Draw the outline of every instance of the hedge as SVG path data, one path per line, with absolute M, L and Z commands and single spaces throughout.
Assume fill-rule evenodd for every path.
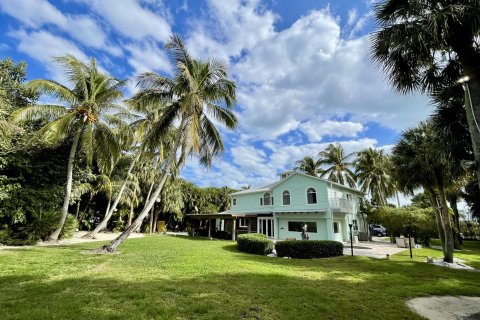
M 274 245 L 273 241 L 269 240 L 267 236 L 263 234 L 252 233 L 248 234 L 242 234 L 237 237 L 237 246 L 240 251 L 249 253 L 262 255 L 266 255 L 272 252 Z
M 328 257 L 343 256 L 343 244 L 339 242 L 335 241 L 323 240 L 287 240 L 285 241 L 278 241 L 275 245 L 277 256 L 282 257 L 287 257 L 304 259 L 319 258 Z

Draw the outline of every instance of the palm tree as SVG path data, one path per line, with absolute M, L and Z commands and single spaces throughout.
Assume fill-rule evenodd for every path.
M 55 58 L 55 62 L 64 68 L 68 81 L 72 86 L 68 87 L 55 81 L 40 79 L 31 81 L 26 85 L 31 89 L 54 96 L 60 102 L 66 103 L 68 106 L 48 104 L 28 106 L 13 113 L 13 120 L 20 122 L 41 119 L 49 122 L 39 130 L 38 136 L 51 143 L 56 143 L 72 136 L 70 153 L 68 158 L 66 191 L 61 212 L 59 227 L 49 236 L 49 240 L 56 241 L 63 227 L 68 212 L 73 180 L 72 176 L 74 160 L 79 145 L 86 154 L 88 163 L 92 162 L 94 150 L 96 151 L 96 157 L 99 162 L 112 162 L 119 156 L 120 150 L 117 140 L 109 125 L 112 121 L 116 122 L 120 120 L 107 112 L 114 110 L 122 110 L 123 108 L 115 103 L 122 97 L 122 88 L 126 83 L 98 70 L 95 60 L 91 59 L 88 65 L 70 55 Z
M 453 257 L 454 243 L 452 229 L 446 195 L 446 189 L 451 183 L 451 177 L 452 167 L 450 161 L 442 148 L 443 148 L 443 141 L 440 141 L 429 123 L 421 123 L 418 127 L 405 131 L 393 150 L 392 160 L 393 164 L 395 179 L 400 187 L 406 192 L 412 192 L 417 188 L 422 187 L 429 197 L 433 207 L 435 207 L 437 227 L 441 241 L 444 255 L 445 262 L 453 262 Z
M 210 117 L 229 128 L 234 129 L 237 123 L 237 117 L 230 111 L 236 100 L 235 94 L 236 86 L 228 77 L 225 64 L 218 60 L 214 59 L 207 61 L 192 59 L 179 36 L 172 36 L 166 47 L 172 54 L 176 67 L 176 72 L 174 80 L 151 72 L 142 74 L 139 79 L 141 90 L 132 99 L 133 103 L 141 105 L 156 105 L 162 107 L 162 116 L 152 127 L 147 136 L 147 140 L 155 141 L 166 135 L 168 130 L 178 120 L 179 125 L 176 131 L 173 146 L 168 150 L 166 158 L 161 167 L 162 174 L 151 197 L 147 202 L 145 207 L 131 226 L 109 244 L 101 248 L 100 252 L 114 252 L 119 245 L 136 229 L 147 215 L 159 196 L 168 177 L 180 170 L 186 159 L 186 155 L 197 155 L 202 164 L 210 166 L 213 158 L 222 152 L 224 148 L 221 136 Z M 176 157 L 178 151 L 181 157 Z
M 345 155 L 343 148 L 339 143 L 335 144 L 329 144 L 325 150 L 319 152 L 319 159 L 317 162 L 319 166 L 327 166 L 327 169 L 319 169 L 320 177 L 327 177 L 330 181 L 342 184 L 347 184 L 351 187 L 355 187 L 356 177 L 355 173 L 350 169 L 352 163 L 347 161 L 355 155 L 352 153 Z
M 312 157 L 308 156 L 307 156 L 302 159 L 295 162 L 296 166 L 295 168 L 294 166 L 294 170 L 298 170 L 312 176 L 316 177 L 320 169 L 320 164 L 319 160 L 315 161 Z
M 389 171 L 389 158 L 385 155 L 383 150 L 379 150 L 374 148 L 369 148 L 362 151 L 358 152 L 356 160 L 354 162 L 355 171 L 361 191 L 369 194 L 372 200 L 379 205 L 382 206 L 387 204 L 387 198 L 393 195 L 395 190 L 393 180 Z
M 462 75 L 470 78 L 467 87 L 471 94 L 471 105 L 465 108 L 476 163 L 480 163 L 480 128 L 476 125 L 475 114 L 477 118 L 480 114 L 480 50 L 478 44 L 478 37 L 480 33 L 480 3 L 476 0 L 445 0 L 433 1 L 413 0 L 407 1 L 387 0 L 376 5 L 374 9 L 376 20 L 380 28 L 373 36 L 372 47 L 373 58 L 381 65 L 394 87 L 402 93 L 406 93 L 416 90 L 431 93 L 435 93 L 449 87 L 459 86 L 456 82 Z M 476 171 L 478 181 L 480 182 L 480 165 L 478 165 Z

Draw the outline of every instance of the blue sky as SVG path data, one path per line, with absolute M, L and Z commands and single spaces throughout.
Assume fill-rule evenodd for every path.
M 142 72 L 153 71 L 168 75 L 173 68 L 163 47 L 170 34 L 177 33 L 183 37 L 193 55 L 200 58 L 215 57 L 228 61 L 231 75 L 238 84 L 238 103 L 235 109 L 240 121 L 237 131 L 232 132 L 221 130 L 226 146 L 225 152 L 208 171 L 202 167 L 195 158 L 191 158 L 182 175 L 200 185 L 240 187 L 246 185 L 257 186 L 272 181 L 278 172 L 291 168 L 295 161 L 307 155 L 314 156 L 331 142 L 340 141 L 348 153 L 372 146 L 389 150 L 401 131 L 425 118 L 431 111 L 425 98 L 417 95 L 401 96 L 392 90 L 382 74 L 369 58 L 369 35 L 374 29 L 370 1 L 254 0 L 0 0 L 0 56 L 27 61 L 29 78 L 50 78 L 63 81 L 62 73 L 51 61 L 52 57 L 71 53 L 83 60 L 93 56 L 103 69 L 120 78 L 129 78 L 133 80 L 126 91 L 127 96 L 135 92 L 135 76 Z

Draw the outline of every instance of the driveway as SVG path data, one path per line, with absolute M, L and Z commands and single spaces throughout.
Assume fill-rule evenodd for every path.
M 357 256 L 364 256 L 381 259 L 385 259 L 387 254 L 392 255 L 408 249 L 402 248 L 398 248 L 396 244 L 388 242 L 374 241 L 370 241 L 368 242 L 359 242 L 358 244 L 354 244 L 353 249 L 353 254 Z M 344 255 L 351 255 L 350 243 L 344 243 Z

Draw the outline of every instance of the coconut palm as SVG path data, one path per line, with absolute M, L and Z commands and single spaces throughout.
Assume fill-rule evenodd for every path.
M 382 206 L 387 204 L 387 198 L 393 195 L 395 190 L 393 180 L 389 171 L 389 158 L 385 155 L 383 150 L 379 150 L 374 148 L 369 148 L 362 151 L 358 152 L 357 157 L 354 162 L 355 171 L 361 191 L 369 194 L 372 200 L 379 205 Z
M 355 187 L 356 177 L 355 173 L 350 169 L 352 163 L 348 161 L 355 155 L 352 153 L 345 155 L 343 148 L 339 143 L 335 144 L 329 144 L 325 150 L 319 152 L 319 159 L 317 162 L 320 167 L 319 172 L 321 177 L 327 177 L 331 181 L 342 184 L 347 184 L 351 187 Z
M 221 153 L 224 148 L 220 133 L 210 118 L 214 118 L 218 122 L 230 129 L 235 129 L 237 122 L 237 117 L 230 111 L 235 101 L 235 83 L 229 80 L 225 64 L 218 60 L 214 59 L 207 61 L 193 59 L 178 36 L 172 36 L 166 47 L 172 54 L 176 67 L 175 77 L 171 79 L 154 73 L 145 73 L 140 76 L 139 81 L 140 91 L 132 99 L 133 103 L 141 105 L 155 105 L 162 108 L 162 116 L 151 129 L 147 135 L 149 140 L 156 141 L 167 133 L 167 129 L 173 126 L 176 120 L 179 124 L 175 134 L 173 147 L 167 152 L 167 156 L 161 167 L 162 174 L 151 197 L 142 211 L 129 228 L 109 244 L 102 247 L 101 252 L 112 252 L 140 225 L 141 221 L 145 218 L 159 196 L 168 177 L 180 169 L 186 159 L 186 155 L 197 155 L 202 164 L 210 166 L 214 157 Z M 180 154 L 179 159 L 176 152 Z
M 418 127 L 405 131 L 393 150 L 392 160 L 394 177 L 400 187 L 406 192 L 412 192 L 417 188 L 422 187 L 429 197 L 433 207 L 436 209 L 436 221 L 442 245 L 445 262 L 453 262 L 453 257 L 454 243 L 452 229 L 446 195 L 446 187 L 452 184 L 451 175 L 452 167 L 448 158 L 442 148 L 443 141 L 440 141 L 429 123 L 421 123 Z
M 296 166 L 295 165 L 294 170 L 298 170 L 312 176 L 316 177 L 319 171 L 320 167 L 320 165 L 319 160 L 315 161 L 312 157 L 308 156 L 307 156 L 302 159 L 295 162 Z
M 480 50 L 478 43 L 478 38 L 480 34 L 480 4 L 478 0 L 446 0 L 434 1 L 414 0 L 406 1 L 388 0 L 375 5 L 374 12 L 377 23 L 380 28 L 373 36 L 372 47 L 373 58 L 381 65 L 394 87 L 401 92 L 406 93 L 417 90 L 429 93 L 434 93 L 455 85 L 457 80 L 464 75 L 469 77 L 468 88 L 471 95 L 471 105 L 465 108 L 475 159 L 480 164 L 480 130 L 476 123 L 474 115 L 478 118 L 480 114 Z M 476 168 L 477 179 L 480 183 L 480 166 Z
M 49 122 L 38 131 L 38 137 L 50 143 L 56 143 L 71 137 L 71 147 L 68 161 L 66 191 L 62 208 L 59 226 L 50 236 L 49 240 L 56 241 L 63 227 L 68 211 L 72 187 L 72 179 L 73 165 L 79 145 L 86 154 L 88 163 L 92 162 L 94 151 L 98 162 L 112 162 L 119 156 L 120 150 L 117 140 L 108 124 L 120 121 L 118 118 L 108 112 L 114 110 L 122 110 L 123 108 L 115 103 L 122 97 L 122 88 L 126 83 L 98 70 L 95 60 L 91 59 L 88 64 L 82 62 L 70 55 L 53 59 L 65 70 L 71 88 L 52 80 L 39 79 L 30 81 L 27 86 L 32 89 L 53 96 L 61 103 L 65 103 L 67 106 L 50 104 L 28 106 L 13 112 L 13 119 L 18 122 L 40 119 Z

